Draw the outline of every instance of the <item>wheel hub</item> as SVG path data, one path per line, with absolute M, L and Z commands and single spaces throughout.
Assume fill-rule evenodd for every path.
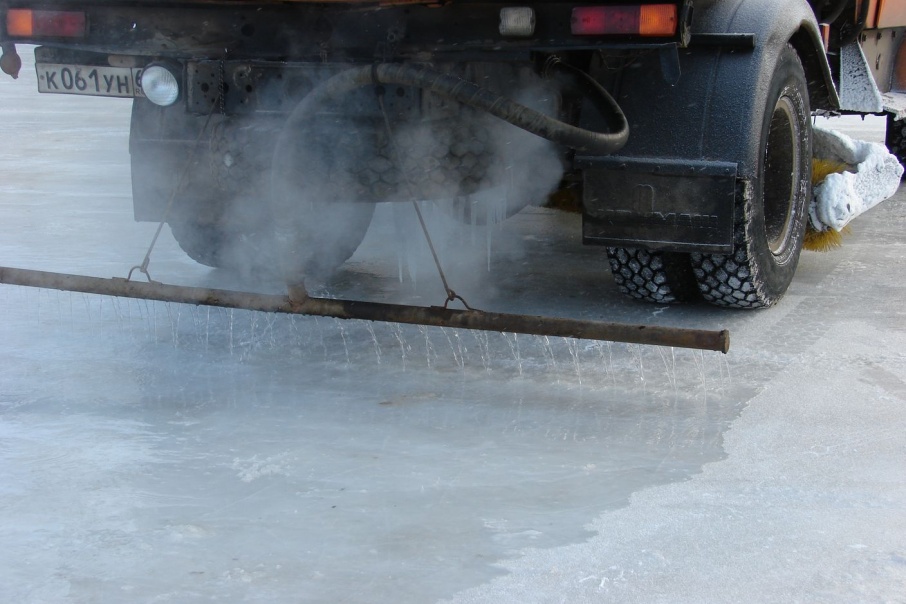
M 766 237 L 769 249 L 776 256 L 781 256 L 788 250 L 793 234 L 791 228 L 798 184 L 800 180 L 800 162 L 797 130 L 795 124 L 795 108 L 789 98 L 781 96 L 774 110 L 765 151 L 764 172 L 764 212 Z

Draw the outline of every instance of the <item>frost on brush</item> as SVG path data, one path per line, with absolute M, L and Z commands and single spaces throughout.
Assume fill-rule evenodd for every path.
M 836 131 L 814 127 L 814 147 L 813 154 L 815 158 L 833 161 L 845 165 L 847 171 L 831 174 L 823 181 L 815 186 L 809 212 L 811 225 L 817 231 L 831 230 L 840 231 L 855 218 L 896 193 L 904 170 L 895 156 L 890 153 L 884 145 L 856 140 Z

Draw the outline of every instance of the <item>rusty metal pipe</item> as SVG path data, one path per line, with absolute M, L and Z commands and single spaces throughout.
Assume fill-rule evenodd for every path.
M 677 347 L 729 352 L 729 332 L 614 323 L 432 307 L 426 307 L 311 297 L 304 294 L 276 295 L 132 281 L 120 278 L 109 279 L 34 270 L 0 267 L 0 283 L 113 296 L 278 313 L 320 316 L 490 331 Z

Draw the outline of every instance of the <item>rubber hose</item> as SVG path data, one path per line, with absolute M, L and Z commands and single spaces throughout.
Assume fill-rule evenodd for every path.
M 570 83 L 589 96 L 596 109 L 615 128 L 615 132 L 597 132 L 570 125 L 453 75 L 445 74 L 426 67 L 401 64 L 381 64 L 352 68 L 334 75 L 319 85 L 301 100 L 290 116 L 287 127 L 291 128 L 299 126 L 319 108 L 338 101 L 348 92 L 365 86 L 394 85 L 424 89 L 440 96 L 487 112 L 511 124 L 548 140 L 567 146 L 585 154 L 600 155 L 611 154 L 625 146 L 629 135 L 629 127 L 624 114 L 612 96 L 586 73 L 553 60 L 548 67 L 569 79 Z

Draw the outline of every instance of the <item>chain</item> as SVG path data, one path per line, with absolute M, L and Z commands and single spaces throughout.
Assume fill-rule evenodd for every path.
M 425 221 L 415 194 L 415 189 L 404 167 L 402 156 L 397 146 L 384 101 L 384 88 L 379 83 L 377 78 L 376 69 L 373 69 L 372 77 L 375 85 L 375 91 L 382 115 L 392 154 L 397 168 L 403 177 L 409 196 L 437 269 L 447 297 L 442 307 L 447 308 L 450 303 L 457 300 L 468 310 L 474 310 L 463 297 L 457 294 L 449 285 Z

